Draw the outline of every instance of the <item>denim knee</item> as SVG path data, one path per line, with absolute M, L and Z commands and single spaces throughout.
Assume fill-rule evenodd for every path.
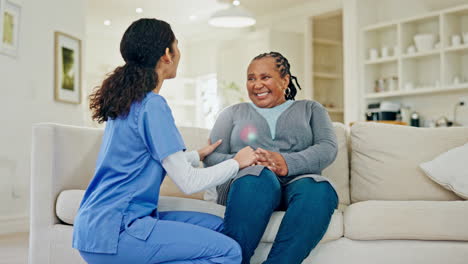
M 303 204 L 305 209 L 309 208 L 311 209 L 315 207 L 314 205 L 321 207 L 328 207 L 332 211 L 337 207 L 338 203 L 338 198 L 336 192 L 329 182 L 317 182 L 313 179 L 309 178 L 305 178 L 292 183 L 291 182 L 291 186 L 287 186 L 288 203 L 294 202 Z
M 255 197 L 275 195 L 279 195 L 281 190 L 281 186 L 275 174 L 271 171 L 267 169 L 264 169 L 259 176 L 251 175 L 247 175 L 240 178 L 236 180 L 232 183 L 230 191 L 239 192 L 248 195 L 255 195 Z

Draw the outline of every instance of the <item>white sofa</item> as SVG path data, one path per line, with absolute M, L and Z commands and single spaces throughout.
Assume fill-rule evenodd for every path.
M 351 264 L 437 264 L 441 263 L 468 264 L 468 203 L 430 180 L 418 167 L 420 163 L 430 160 L 445 151 L 468 142 L 468 128 L 427 129 L 371 123 L 358 123 L 349 128 L 335 122 L 339 145 L 339 152 L 336 160 L 323 174 L 332 179 L 337 187 L 340 199 L 340 207 L 335 212 L 325 237 L 304 262 L 326 264 L 346 263 Z M 103 130 L 44 123 L 33 126 L 31 190 L 30 264 L 84 263 L 77 251 L 71 248 L 73 221 L 83 192 L 92 176 Z M 211 202 L 177 197 L 161 197 L 159 210 L 188 210 L 201 211 L 223 216 L 224 208 Z M 276 212 L 273 216 L 251 263 L 259 263 L 266 258 L 284 213 Z M 196 149 L 206 142 L 209 130 L 197 128 L 180 128 L 189 149 Z

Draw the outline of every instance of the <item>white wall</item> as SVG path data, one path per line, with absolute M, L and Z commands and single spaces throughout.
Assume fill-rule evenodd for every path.
M 84 78 L 87 80 L 86 85 L 83 90 L 85 95 L 84 106 L 85 118 L 86 116 L 85 125 L 95 127 L 100 127 L 104 126 L 92 121 L 91 116 L 91 112 L 88 107 L 89 103 L 88 95 L 91 94 L 95 87 L 99 86 L 108 73 L 112 72 L 116 67 L 125 63 L 119 54 L 119 48 L 120 44 L 119 41 L 124 32 L 113 28 L 109 28 L 108 31 L 96 31 L 87 27 L 85 35 L 87 40 L 85 45 L 87 50 L 85 64 L 86 71 L 83 71 Z
M 239 48 L 233 49 L 230 56 L 229 49 L 234 45 L 229 45 L 230 41 L 250 46 L 259 44 L 242 42 L 244 37 L 248 35 L 254 35 L 258 32 L 270 31 L 283 32 L 287 35 L 299 36 L 290 42 L 286 39 L 280 37 L 266 40 L 264 48 L 260 51 L 264 52 L 289 46 L 298 49 L 304 49 L 307 44 L 304 40 L 305 34 L 311 34 L 306 22 L 310 16 L 317 15 L 336 10 L 341 8 L 341 0 L 318 0 L 308 2 L 302 5 L 286 9 L 278 10 L 273 14 L 268 14 L 257 17 L 257 26 L 245 29 L 224 29 L 212 28 L 208 31 L 190 35 L 184 35 L 184 26 L 172 25 L 178 38 L 182 56 L 177 78 L 186 78 L 191 79 L 214 73 L 226 77 L 232 76 L 236 77 L 224 79 L 244 79 L 246 68 L 253 55 L 241 56 Z M 121 29 L 115 30 L 112 25 L 106 30 L 101 27 L 87 30 L 88 44 L 88 56 L 86 76 L 89 82 L 87 93 L 91 91 L 93 87 L 100 84 L 105 74 L 123 62 L 118 51 L 118 43 L 123 33 Z M 293 54 L 291 58 L 293 70 L 304 90 L 299 92 L 298 98 L 306 98 L 310 75 L 306 70 L 311 60 L 304 56 Z M 170 81 L 165 84 L 161 93 L 171 93 L 176 90 L 184 93 L 177 81 Z M 184 120 L 178 120 L 178 112 L 177 107 L 171 105 L 177 121 L 185 124 Z M 230 66 L 230 59 L 237 60 L 235 65 L 246 65 L 238 68 Z M 97 126 L 89 119 L 87 125 Z M 298 39 L 301 39 L 299 43 L 292 43 Z M 245 82 L 240 83 L 243 90 Z
M 311 98 L 310 83 L 311 77 L 310 66 L 312 62 L 310 54 L 311 47 L 310 38 L 311 32 L 308 22 L 310 17 L 341 9 L 342 5 L 341 0 L 322 0 L 318 1 L 311 1 L 304 4 L 286 9 L 278 10 L 274 13 L 257 17 L 257 25 L 241 32 L 228 29 L 222 30 L 216 30 L 203 36 L 198 36 L 196 40 L 189 42 L 189 51 L 191 58 L 198 58 L 189 60 L 187 72 L 190 76 L 195 76 L 201 72 L 206 73 L 208 69 L 218 73 L 220 80 L 244 80 L 247 66 L 252 58 L 262 52 L 292 50 L 297 52 L 284 55 L 290 60 L 293 74 L 297 76 L 303 90 L 298 93 L 298 99 Z M 238 81 L 241 89 L 245 91 L 245 82 Z M 213 64 L 213 58 L 217 61 L 216 65 Z
M 244 101 L 249 101 L 246 89 L 246 74 L 249 63 L 256 56 L 262 53 L 273 51 L 281 52 L 289 61 L 293 75 L 298 77 L 300 84 L 303 84 L 304 63 L 303 54 L 304 38 L 302 33 L 288 32 L 266 29 L 262 29 L 245 34 L 236 39 L 225 41 L 218 46 L 216 70 L 220 84 L 218 91 L 223 95 L 224 99 L 221 105 L 226 106 L 240 102 L 234 97 L 238 97 L 223 90 L 222 84 L 225 82 L 229 83 L 234 82 L 240 90 L 240 94 Z
M 188 40 L 187 47 L 183 52 L 181 61 L 184 61 L 187 65 L 187 77 L 192 77 L 202 76 L 208 74 L 217 72 L 217 64 L 216 59 L 218 55 L 218 47 L 222 41 L 222 39 L 216 39 L 212 38 L 214 39 L 196 40 L 192 41 Z
M 113 71 L 116 67 L 126 64 L 120 54 L 120 41 L 126 29 L 132 21 L 139 19 L 136 18 L 123 27 L 112 26 L 108 27 L 103 25 L 93 28 L 87 28 L 85 35 L 87 40 L 86 47 L 87 52 L 86 61 L 86 71 L 84 75 L 87 80 L 87 85 L 84 90 L 86 95 L 84 109 L 86 119 L 84 125 L 94 127 L 104 127 L 104 124 L 99 124 L 91 120 L 91 113 L 88 106 L 89 102 L 88 97 L 96 87 L 101 85 L 106 76 Z M 186 48 L 187 42 L 182 35 L 175 34 L 179 42 L 178 46 L 181 52 L 181 60 L 178 67 L 177 78 L 183 78 L 187 77 L 186 71 L 189 55 Z M 182 88 L 182 82 L 170 81 L 163 84 L 162 93 L 176 90 Z M 85 0 L 89 2 L 90 0 Z M 175 29 L 173 30 L 177 33 Z
M 361 78 L 362 72 L 362 47 L 363 43 L 362 38 L 361 29 L 368 25 L 380 23 L 422 15 L 426 13 L 456 6 L 468 4 L 468 0 L 410 0 L 343 0 L 344 5 L 343 9 L 344 17 L 344 28 L 345 36 L 344 40 L 345 58 L 345 123 L 364 119 L 364 115 L 365 103 L 363 99 L 362 82 Z M 468 92 L 458 92 L 449 94 L 440 94 L 409 97 L 401 100 L 402 103 L 410 105 L 415 110 L 421 114 L 424 119 L 436 119 L 442 116 L 453 119 L 453 108 L 459 97 L 464 97 L 468 96 Z M 459 115 L 464 125 L 468 125 L 468 112 L 466 108 L 460 109 Z
M 18 231 L 27 228 L 29 209 L 29 184 L 30 170 L 31 128 L 33 123 L 40 122 L 56 122 L 75 125 L 84 125 L 83 104 L 79 105 L 65 104 L 54 101 L 54 31 L 60 31 L 81 39 L 83 56 L 86 51 L 84 44 L 85 36 L 85 7 L 84 0 L 12 0 L 21 6 L 21 15 L 18 57 L 12 58 L 0 54 L 0 87 L 1 91 L 0 102 L 1 122 L 0 142 L 0 233 Z

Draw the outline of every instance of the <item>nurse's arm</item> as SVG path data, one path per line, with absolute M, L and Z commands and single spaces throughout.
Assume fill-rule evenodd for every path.
M 170 155 L 163 160 L 162 164 L 167 173 L 182 192 L 186 194 L 190 194 L 214 187 L 221 184 L 237 175 L 239 168 L 239 164 L 235 159 L 230 159 L 208 168 L 195 168 L 188 162 L 187 155 L 180 151 Z

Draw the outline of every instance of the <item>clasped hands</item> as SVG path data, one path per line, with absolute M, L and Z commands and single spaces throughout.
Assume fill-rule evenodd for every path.
M 255 152 L 258 156 L 256 164 L 258 165 L 262 165 L 267 167 L 272 171 L 279 176 L 287 176 L 288 174 L 288 167 L 284 158 L 280 153 L 272 151 L 270 151 L 260 148 L 256 148 Z
M 265 166 L 279 176 L 287 176 L 288 172 L 288 168 L 283 156 L 279 152 L 270 151 L 260 148 L 253 150 L 249 145 L 240 150 L 236 155 L 234 159 L 238 161 L 240 165 L 240 169 L 248 166 L 261 165 Z
M 266 167 L 272 171 L 279 176 L 287 176 L 288 172 L 288 167 L 283 157 L 280 153 L 266 150 L 261 148 L 254 150 L 249 146 L 242 148 L 235 156 L 234 159 L 238 162 L 241 169 L 249 166 L 258 165 L 262 165 Z M 198 150 L 199 155 L 202 162 L 205 157 L 213 152 L 223 141 L 219 140 L 212 144 L 209 140 L 208 146 Z

